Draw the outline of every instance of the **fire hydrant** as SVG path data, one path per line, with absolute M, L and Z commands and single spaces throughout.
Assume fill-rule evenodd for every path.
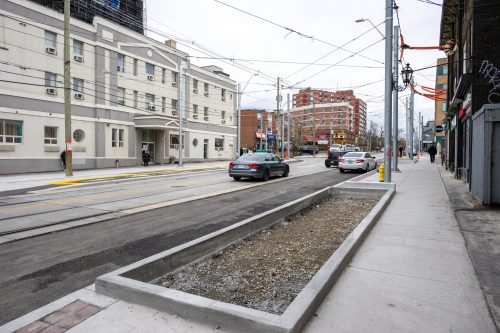
M 379 170 L 379 182 L 384 182 L 384 163 L 381 163 L 378 172 Z

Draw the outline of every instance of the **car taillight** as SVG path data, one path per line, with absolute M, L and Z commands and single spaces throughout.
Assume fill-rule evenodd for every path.
M 361 159 L 358 160 L 356 160 L 356 163 L 362 163 L 365 161 Z
M 343 158 L 339 158 L 339 162 L 344 162 L 344 159 Z
M 235 163 L 234 162 L 230 162 L 229 167 L 232 168 L 234 167 Z
M 258 164 L 257 166 L 257 163 L 249 163 L 248 166 L 250 168 L 257 168 Z

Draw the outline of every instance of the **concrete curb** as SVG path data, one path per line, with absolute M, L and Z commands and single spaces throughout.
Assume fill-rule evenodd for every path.
M 395 193 L 394 184 L 387 184 L 385 188 L 381 188 L 380 184 L 364 183 L 357 188 L 345 184 L 337 187 L 329 187 L 238 223 L 200 238 L 150 257 L 99 277 L 96 281 L 96 291 L 105 295 L 146 306 L 213 325 L 223 326 L 243 332 L 261 332 L 280 333 L 299 332 L 304 326 L 325 297 L 353 255 L 359 247 L 390 201 Z M 155 278 L 201 258 L 221 249 L 236 241 L 327 198 L 331 195 L 367 197 L 378 196 L 382 194 L 382 198 L 372 210 L 353 231 L 299 294 L 282 315 L 271 314 L 170 289 L 148 283 Z

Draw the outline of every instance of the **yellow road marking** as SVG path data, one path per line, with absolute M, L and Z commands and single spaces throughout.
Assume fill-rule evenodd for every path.
M 141 177 L 151 175 L 159 175 L 171 173 L 178 173 L 188 171 L 199 171 L 220 169 L 224 169 L 227 167 L 218 166 L 213 167 L 197 168 L 186 168 L 181 170 L 177 169 L 172 169 L 157 171 L 149 171 L 133 173 L 128 173 L 113 175 L 104 176 L 86 177 L 75 179 L 64 180 L 51 182 L 48 184 L 55 185 L 71 185 L 78 184 L 82 182 L 100 179 L 114 179 L 126 177 Z

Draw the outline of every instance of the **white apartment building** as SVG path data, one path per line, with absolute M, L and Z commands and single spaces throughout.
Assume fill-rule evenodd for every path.
M 102 168 L 107 167 L 141 165 L 143 148 L 150 152 L 152 163 L 158 164 L 167 163 L 172 155 L 177 161 L 181 142 L 184 161 L 227 160 L 234 158 L 236 151 L 236 84 L 222 69 L 215 66 L 199 67 L 192 65 L 187 54 L 176 49 L 174 40 L 164 44 L 105 19 L 95 17 L 92 25 L 72 18 L 71 24 L 72 147 L 74 169 Z M 0 0 L 0 174 L 62 170 L 60 154 L 65 148 L 64 98 L 63 79 L 63 14 L 26 0 Z M 179 139 L 179 116 L 182 120 L 183 138 Z M 182 97 L 184 101 L 182 109 L 180 102 Z

